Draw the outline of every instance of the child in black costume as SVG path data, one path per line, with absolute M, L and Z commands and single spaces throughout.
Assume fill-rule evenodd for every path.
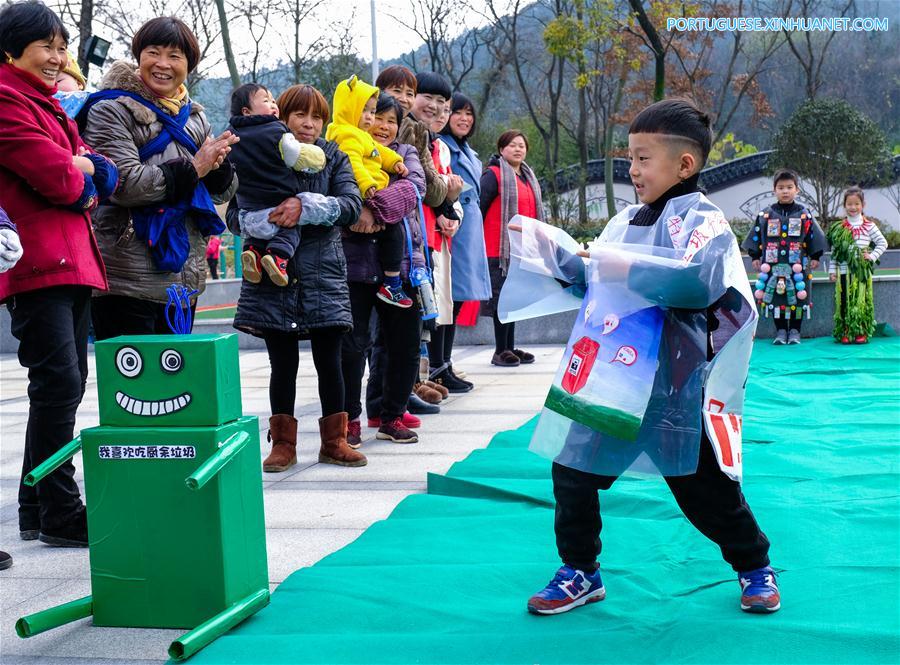
M 827 246 L 825 235 L 809 211 L 794 200 L 799 192 L 797 173 L 789 170 L 781 170 L 774 176 L 774 192 L 778 201 L 759 213 L 742 246 L 753 260 L 752 266 L 760 272 L 754 292 L 763 315 L 773 317 L 776 330 L 774 345 L 800 344 L 800 333 L 803 317 L 811 317 L 811 272 L 819 266 L 819 260 Z

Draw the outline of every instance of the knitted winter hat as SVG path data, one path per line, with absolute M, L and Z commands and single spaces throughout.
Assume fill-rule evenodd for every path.
M 86 86 L 86 79 L 81 71 L 76 58 L 69 52 L 68 55 L 68 62 L 66 66 L 62 72 L 68 74 L 76 79 L 82 89 Z

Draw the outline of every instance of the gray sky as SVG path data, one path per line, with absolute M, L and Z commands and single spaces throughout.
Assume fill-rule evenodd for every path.
M 371 23 L 371 0 L 326 0 L 316 18 L 305 25 L 311 40 L 314 36 L 332 28 L 335 22 L 352 18 L 352 31 L 357 53 L 368 62 L 372 56 Z M 378 43 L 378 56 L 380 60 L 392 59 L 422 44 L 421 39 L 410 30 L 396 22 L 391 16 L 409 14 L 412 6 L 410 0 L 375 0 Z M 266 64 L 275 64 L 280 57 L 283 61 L 293 38 L 292 29 L 282 20 L 276 20 L 271 23 L 263 41 Z M 164 10 L 177 12 L 178 0 L 157 0 L 152 4 L 143 0 L 118 0 L 119 4 L 139 24 Z M 231 25 L 232 44 L 240 62 L 240 53 L 249 49 L 252 42 L 244 29 Z M 478 15 L 473 12 L 467 14 L 467 25 L 460 25 L 458 32 L 482 21 Z M 223 63 L 207 73 L 212 76 L 227 76 L 227 69 Z M 111 57 L 125 57 L 125 51 L 123 45 L 117 44 L 110 53 Z M 101 36 L 109 38 L 108 29 L 95 24 L 97 31 Z M 47 0 L 51 6 L 64 0 Z M 470 0 L 470 3 L 481 4 L 481 0 Z M 154 9 L 153 5 L 162 9 Z

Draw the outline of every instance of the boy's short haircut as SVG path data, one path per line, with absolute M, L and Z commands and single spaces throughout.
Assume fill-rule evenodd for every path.
M 141 51 L 151 46 L 166 46 L 180 49 L 186 58 L 188 66 L 188 72 L 193 72 L 199 63 L 201 54 L 197 38 L 188 26 L 180 19 L 174 16 L 165 16 L 151 19 L 144 23 L 134 35 L 131 46 L 131 53 L 139 64 Z
M 792 181 L 799 189 L 799 177 L 797 173 L 789 169 L 780 169 L 776 171 L 773 180 L 773 187 L 776 187 L 780 181 Z
M 391 87 L 400 87 L 405 86 L 417 91 L 417 82 L 416 75 L 409 69 L 401 65 L 390 65 L 380 72 L 375 82 L 375 86 L 382 90 Z
M 404 116 L 404 111 L 398 100 L 389 94 L 382 92 L 378 97 L 375 112 L 376 115 L 392 111 L 396 114 L 398 127 L 401 124 Z
M 317 115 L 326 123 L 330 114 L 330 108 L 327 101 L 320 91 L 308 84 L 298 84 L 290 87 L 280 94 L 276 102 L 279 109 L 279 116 L 283 122 L 287 123 L 290 115 L 295 112 L 301 111 Z
M 644 133 L 655 134 L 663 134 L 676 139 L 684 139 L 685 144 L 694 147 L 700 159 L 699 168 L 705 165 L 712 145 L 711 121 L 709 115 L 699 110 L 691 100 L 679 98 L 672 98 L 657 102 L 643 109 L 633 120 L 629 128 L 628 134 Z
M 8 55 L 16 59 L 21 57 L 26 47 L 32 42 L 45 39 L 52 39 L 59 35 L 68 45 L 69 39 L 69 34 L 62 21 L 57 14 L 44 4 L 35 0 L 5 5 L 0 12 L 0 55 Z
M 266 87 L 256 83 L 247 83 L 241 85 L 232 92 L 230 104 L 230 112 L 231 116 L 237 116 L 242 115 L 243 108 L 250 108 L 252 98 L 259 90 L 267 90 Z
M 416 74 L 417 84 L 416 88 L 417 94 L 426 94 L 439 95 L 448 100 L 451 98 L 451 88 L 449 82 L 441 75 L 434 72 L 424 72 Z
M 850 196 L 857 196 L 864 205 L 865 201 L 864 193 L 863 189 L 857 186 L 851 186 L 846 189 L 843 194 L 843 204 L 846 205 L 847 198 Z

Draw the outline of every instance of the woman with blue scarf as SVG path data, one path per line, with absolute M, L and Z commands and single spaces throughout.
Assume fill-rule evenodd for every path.
M 107 270 L 109 292 L 95 295 L 92 305 L 92 319 L 97 340 L 124 334 L 169 333 L 168 321 L 182 315 L 180 303 L 170 307 L 168 287 L 177 283 L 189 297 L 192 309 L 196 304 L 196 296 L 204 290 L 206 277 L 205 249 L 208 237 L 225 229 L 213 206 L 230 200 L 238 184 L 226 155 L 237 138 L 227 132 L 214 138 L 202 107 L 190 99 L 184 82 L 198 64 L 200 52 L 196 37 L 182 21 L 172 16 L 149 20 L 135 33 L 131 49 L 138 66 L 120 60 L 112 65 L 81 116 L 85 139 L 115 162 L 121 175 L 117 193 L 93 215 L 94 229 Z M 189 332 L 190 316 L 181 316 L 189 322 L 182 332 Z

